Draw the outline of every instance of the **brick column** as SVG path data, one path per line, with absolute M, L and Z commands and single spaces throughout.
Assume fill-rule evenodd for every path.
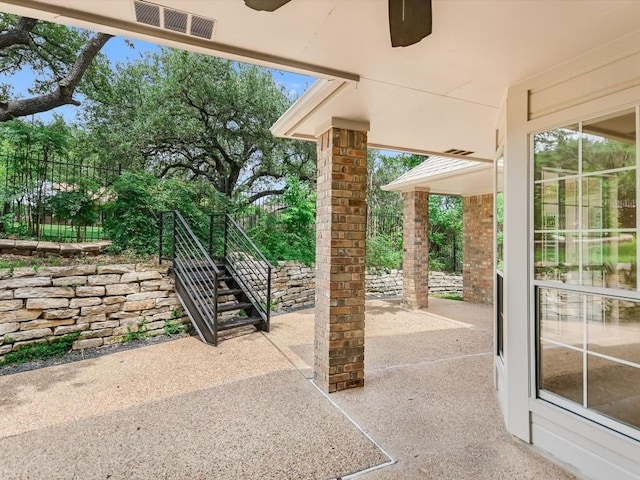
M 464 239 L 463 268 L 463 300 L 471 302 L 489 304 L 493 303 L 493 289 L 494 277 L 493 264 L 494 232 L 493 213 L 494 209 L 493 202 L 493 194 L 463 197 L 463 223 Z
M 365 271 L 366 186 L 367 180 L 367 134 L 368 126 L 361 131 L 331 126 L 318 137 L 317 222 L 315 332 L 315 378 L 319 386 L 329 392 L 364 386 Z
M 429 248 L 428 241 L 429 201 L 429 193 L 425 190 L 402 191 L 403 204 L 403 303 L 410 308 L 415 309 L 428 308 L 428 266 Z

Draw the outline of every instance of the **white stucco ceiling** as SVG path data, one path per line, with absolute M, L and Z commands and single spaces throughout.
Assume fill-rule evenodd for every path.
M 403 48 L 390 48 L 386 0 L 294 0 L 273 13 L 257 12 L 247 8 L 242 0 L 159 0 L 155 3 L 215 19 L 216 25 L 213 41 L 205 41 L 135 23 L 133 0 L 0 0 L 0 10 L 86 27 L 206 53 L 314 74 L 326 79 L 340 77 L 351 82 L 329 98 L 309 103 L 309 109 L 297 109 L 284 130 L 276 133 L 300 137 L 313 137 L 318 127 L 332 117 L 370 122 L 369 142 L 377 146 L 416 151 L 440 152 L 453 148 L 473 151 L 475 157 L 494 158 L 497 111 L 508 87 L 639 29 L 640 1 L 608 0 L 543 1 L 539 0 L 433 0 L 433 34 L 414 46 Z

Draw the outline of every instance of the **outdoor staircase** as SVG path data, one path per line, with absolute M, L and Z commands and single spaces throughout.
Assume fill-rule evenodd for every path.
M 211 215 L 208 235 L 196 235 L 178 211 L 162 212 L 160 219 L 160 261 L 171 260 L 176 292 L 202 341 L 217 346 L 220 332 L 251 325 L 257 330 L 268 331 L 270 321 L 271 265 L 250 240 L 236 222 L 227 215 Z

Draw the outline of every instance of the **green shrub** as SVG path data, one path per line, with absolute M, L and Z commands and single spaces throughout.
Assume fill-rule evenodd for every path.
M 116 252 L 130 250 L 140 254 L 152 254 L 157 252 L 158 233 L 157 216 L 160 210 L 156 194 L 158 186 L 158 180 L 151 174 L 142 173 L 124 172 L 112 186 L 117 198 L 106 206 L 109 216 L 104 226 L 108 238 L 112 240 L 112 250 Z
M 286 230 L 281 222 L 275 215 L 269 214 L 261 216 L 256 227 L 250 230 L 249 235 L 256 245 L 271 262 L 284 261 L 298 261 L 306 265 L 310 265 L 314 263 L 315 259 L 315 231 L 311 230 L 304 230 L 300 232 L 291 232 Z
M 403 255 L 402 238 L 401 234 L 380 234 L 367 238 L 366 264 L 368 269 L 380 269 L 389 270 L 402 268 L 402 259 Z
M 131 251 L 137 254 L 153 254 L 158 252 L 158 218 L 161 211 L 176 210 L 182 214 L 185 220 L 200 239 L 208 238 L 209 226 L 209 218 L 208 213 L 213 211 L 219 202 L 218 195 L 211 186 L 200 182 L 192 182 L 174 179 L 157 179 L 151 174 L 136 172 L 124 172 L 112 187 L 116 198 L 106 206 L 110 217 L 105 223 L 106 236 L 113 241 L 111 249 L 116 252 Z
M 176 210 L 180 212 L 189 226 L 198 237 L 202 240 L 208 238 L 209 232 L 209 210 L 215 208 L 217 194 L 211 185 L 200 182 L 189 182 L 181 180 L 171 179 L 159 181 L 158 188 L 158 196 L 157 200 L 162 210 Z M 203 207 L 200 205 L 213 198 L 213 201 Z
M 316 240 L 315 223 L 315 194 L 308 185 L 302 183 L 297 179 L 289 179 L 283 196 L 284 210 L 280 215 L 269 213 L 260 215 L 257 225 L 248 232 L 250 237 L 270 261 L 298 261 L 306 265 L 311 265 L 315 260 L 315 244 Z

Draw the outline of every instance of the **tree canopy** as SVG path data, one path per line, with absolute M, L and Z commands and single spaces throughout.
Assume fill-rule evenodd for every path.
M 27 89 L 28 97 L 16 91 L 12 82 L 8 81 L 0 83 L 0 122 L 47 111 L 65 105 L 79 105 L 80 101 L 75 97 L 76 91 L 83 91 L 85 84 L 103 82 L 108 69 L 104 60 L 99 53 L 101 49 L 112 36 L 104 33 L 96 33 L 30 18 L 0 13 L 0 75 L 10 76 L 25 70 L 31 70 L 36 78 L 34 84 Z M 93 62 L 97 58 L 101 58 L 102 62 Z
M 399 193 L 381 190 L 381 187 L 390 183 L 406 172 L 422 163 L 427 157 L 414 154 L 409 154 L 387 155 L 377 150 L 369 149 L 367 154 L 369 159 L 367 160 L 368 170 L 367 203 L 369 210 L 380 212 L 382 211 L 391 214 L 402 214 L 402 199 Z
M 229 197 L 242 193 L 250 194 L 252 199 L 260 195 L 283 191 L 281 179 L 292 174 L 303 180 L 312 180 L 315 169 L 315 145 L 297 141 L 287 141 L 273 137 L 269 129 L 290 104 L 290 100 L 276 83 L 268 70 L 208 56 L 182 51 L 164 49 L 128 65 L 118 65 L 110 83 L 90 93 L 92 103 L 86 111 L 86 125 L 94 146 L 104 159 L 122 160 L 131 166 L 143 169 L 165 178 L 175 176 L 210 182 L 216 189 Z

